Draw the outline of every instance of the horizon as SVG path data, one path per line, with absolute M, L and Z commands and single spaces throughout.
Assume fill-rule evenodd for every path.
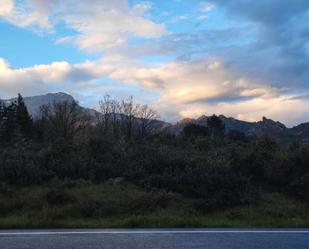
M 278 122 L 286 126 L 286 128 L 292 128 L 300 125 L 303 124 L 309 123 L 309 121 L 304 122 L 296 124 L 292 126 L 289 126 L 279 120 L 275 120 L 270 117 L 263 116 L 259 119 L 255 121 L 248 121 L 240 119 L 238 119 L 235 117 L 231 116 L 227 116 L 223 114 L 218 113 L 214 113 L 207 115 L 202 113 L 200 116 L 196 117 L 182 117 L 181 119 L 175 120 L 171 120 L 171 121 L 161 118 L 160 113 L 158 113 L 160 117 L 156 120 L 162 121 L 171 125 L 174 125 L 182 121 L 189 120 L 196 120 L 203 117 L 209 117 L 213 115 L 215 115 L 219 117 L 222 116 L 226 118 L 230 118 L 235 119 L 239 121 L 242 121 L 252 123 L 260 122 L 264 120 L 265 119 L 271 120 L 275 122 Z M 25 96 L 24 96 L 20 93 L 23 98 L 42 97 L 46 96 L 47 95 L 53 95 L 62 94 L 67 95 L 73 98 L 81 107 L 85 108 L 89 108 L 96 111 L 100 112 L 99 106 L 95 107 L 90 107 L 84 106 L 80 104 L 80 101 L 70 94 L 65 92 L 49 92 L 41 95 Z M 13 97 L 6 99 L 1 99 L 0 97 L 0 100 L 8 101 L 10 100 L 17 99 L 17 97 Z
M 309 44 L 308 28 L 309 14 L 309 2 L 304 0 L 288 1 L 218 0 L 206 1 L 200 0 L 188 1 L 182 0 L 162 1 L 116 0 L 112 2 L 105 0 L 94 0 L 91 5 L 83 0 L 50 1 L 46 0 L 2 0 L 0 11 L 0 97 L 6 99 L 16 96 L 19 91 L 24 97 L 42 95 L 52 92 L 63 92 L 71 95 L 86 107 L 95 108 L 99 100 L 106 94 L 119 98 L 133 96 L 137 101 L 151 106 L 161 114 L 161 119 L 173 122 L 187 117 L 194 118 L 215 113 L 241 120 L 252 122 L 258 121 L 264 116 L 280 121 L 289 127 L 308 122 L 309 90 L 308 86 Z

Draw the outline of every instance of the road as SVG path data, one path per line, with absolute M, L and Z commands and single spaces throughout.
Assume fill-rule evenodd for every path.
M 78 230 L 5 230 L 0 231 L 0 249 L 309 249 L 309 229 L 119 229 L 80 229 Z

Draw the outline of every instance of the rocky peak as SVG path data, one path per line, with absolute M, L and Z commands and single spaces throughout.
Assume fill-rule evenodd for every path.
M 285 125 L 277 121 L 275 121 L 271 119 L 269 119 L 265 117 L 262 118 L 262 121 L 258 122 L 258 123 L 262 128 L 273 129 L 278 130 L 276 131 L 281 131 L 287 129 Z
M 28 109 L 28 110 L 32 117 L 36 117 L 40 114 L 40 110 L 41 106 L 46 105 L 57 103 L 68 102 L 75 102 L 74 98 L 70 95 L 62 92 L 57 92 L 59 93 L 50 93 L 43 95 L 36 96 L 30 97 L 24 97 L 24 101 Z M 17 98 L 13 98 L 11 99 L 5 100 L 5 103 L 10 103 L 8 102 L 16 101 Z

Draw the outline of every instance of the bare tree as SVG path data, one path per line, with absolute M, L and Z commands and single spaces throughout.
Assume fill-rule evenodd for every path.
M 133 134 L 134 124 L 136 120 L 137 108 L 133 100 L 133 96 L 121 101 L 121 121 L 124 128 L 126 137 L 129 139 L 131 138 Z
M 104 99 L 99 102 L 100 113 L 97 117 L 98 122 L 102 128 L 102 129 L 104 133 L 107 132 L 107 131 L 109 127 L 109 123 L 111 116 L 112 109 L 111 106 L 111 97 L 108 95 L 107 95 L 102 98 Z
M 57 137 L 60 137 L 66 139 L 72 139 L 80 131 L 85 127 L 87 121 L 88 121 L 86 117 L 79 106 L 76 102 L 66 102 L 68 101 L 60 103 L 55 103 L 52 105 L 45 105 L 41 107 L 41 113 L 42 119 L 49 129 L 50 135 Z
M 159 116 L 157 112 L 145 105 L 135 104 L 132 96 L 126 99 L 120 101 L 112 98 L 107 94 L 99 103 L 100 107 L 100 113 L 98 117 L 98 122 L 102 129 L 104 134 L 108 134 L 112 133 L 114 136 L 120 133 L 122 133 L 125 137 L 129 139 L 136 135 L 143 137 L 147 136 L 151 132 L 154 127 L 154 122 Z
M 155 127 L 155 122 L 159 117 L 158 113 L 154 110 L 148 107 L 148 105 L 137 105 L 136 108 L 136 116 L 138 119 L 139 133 L 141 137 L 144 137 L 148 135 L 152 132 Z
M 120 104 L 118 100 L 116 99 L 111 98 L 110 95 L 106 95 L 99 103 L 100 109 L 100 113 L 97 117 L 98 122 L 102 129 L 105 134 L 107 133 L 111 134 L 116 135 L 118 129 L 119 123 L 119 115 L 121 111 L 120 110 Z

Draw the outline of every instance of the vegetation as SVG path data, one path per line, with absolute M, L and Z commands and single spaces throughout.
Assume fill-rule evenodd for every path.
M 239 131 L 232 131 L 227 134 L 220 118 L 215 115 L 208 119 L 207 127 L 189 124 L 180 135 L 174 136 L 156 128 L 158 115 L 155 111 L 144 105 L 135 104 L 132 98 L 120 101 L 107 96 L 100 102 L 101 113 L 91 117 L 77 103 L 71 102 L 58 103 L 42 107 L 40 117 L 31 119 L 21 95 L 15 103 L 0 103 L 0 228 L 29 227 L 163 227 L 244 226 L 308 226 L 309 188 L 309 150 L 298 145 L 280 144 L 266 136 L 251 140 Z

